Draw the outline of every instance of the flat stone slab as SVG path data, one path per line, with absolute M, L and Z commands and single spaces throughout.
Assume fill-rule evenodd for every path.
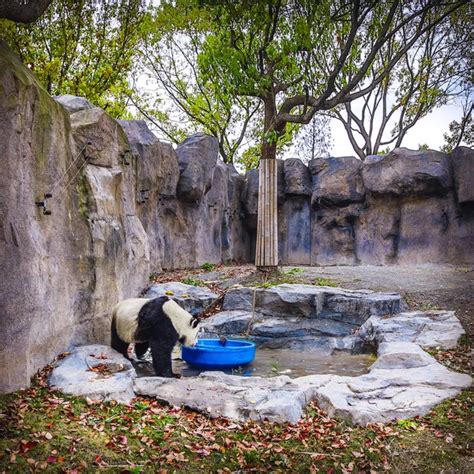
M 248 335 L 260 337 L 275 338 L 285 337 L 292 338 L 298 338 L 308 336 L 322 336 L 341 337 L 349 335 L 358 329 L 360 326 L 341 321 L 337 321 L 327 318 L 276 317 L 266 317 L 260 313 L 256 313 L 252 316 L 252 312 L 235 310 L 219 312 L 202 322 L 201 326 L 206 333 L 212 333 L 218 335 Z
M 202 312 L 213 302 L 220 296 L 205 287 L 188 285 L 180 282 L 169 282 L 167 283 L 156 284 L 150 285 L 144 295 L 145 298 L 154 298 L 167 295 L 174 300 L 187 311 L 196 316 Z
M 361 327 L 359 331 L 359 337 L 364 340 L 371 341 L 378 344 L 385 342 L 403 341 L 416 343 L 422 347 L 429 348 L 441 347 L 445 349 L 450 349 L 456 347 L 458 340 L 465 332 L 461 324 L 453 311 L 430 311 L 428 312 L 406 312 L 395 315 L 391 317 L 383 318 L 371 317 Z
M 436 405 L 446 399 L 456 396 L 461 390 L 470 386 L 471 376 L 453 372 L 440 364 L 417 345 L 412 343 L 383 343 L 379 349 L 377 362 L 372 365 L 369 374 L 353 377 L 346 377 L 334 375 L 314 375 L 293 379 L 283 376 L 273 378 L 243 377 L 216 372 L 206 372 L 195 378 L 172 379 L 153 377 L 135 379 L 135 390 L 137 394 L 151 396 L 174 405 L 185 406 L 208 414 L 213 417 L 222 416 L 241 421 L 248 419 L 295 423 L 301 417 L 305 406 L 314 398 L 331 415 L 359 425 L 376 422 L 386 422 L 425 414 Z
M 371 316 L 381 316 L 399 313 L 403 308 L 403 302 L 401 296 L 395 293 L 379 293 L 368 290 L 346 290 L 339 288 L 324 287 L 320 286 L 282 284 L 268 289 L 258 288 L 236 288 L 228 291 L 224 299 L 223 310 L 240 310 L 251 311 L 255 293 L 255 311 L 264 315 L 284 317 L 327 318 L 360 326 Z
M 313 396 L 329 415 L 344 419 L 354 424 L 363 425 L 376 422 L 388 422 L 395 419 L 403 419 L 424 415 L 435 406 L 444 400 L 456 396 L 461 390 L 469 387 L 472 380 L 470 376 L 451 371 L 439 363 L 417 345 L 412 343 L 384 343 L 379 348 L 377 362 L 372 365 L 369 374 L 353 377 L 334 376 L 326 383 L 322 384 L 318 376 L 309 376 L 295 379 L 294 383 L 307 388 L 313 386 Z
M 275 349 L 284 348 L 299 350 L 319 350 L 329 355 L 336 349 L 350 351 L 354 349 L 358 339 L 352 335 L 360 327 L 349 323 L 323 318 L 282 317 L 278 318 L 267 317 L 260 313 L 253 314 L 248 311 L 235 310 L 237 311 L 222 311 L 206 319 L 201 322 L 201 338 L 217 338 L 223 335 L 229 339 L 244 337 L 257 343 L 259 347 L 263 347 Z
M 57 363 L 49 378 L 49 385 L 69 394 L 86 397 L 94 401 L 104 401 L 115 400 L 122 403 L 129 403 L 135 396 L 133 388 L 133 381 L 136 376 L 135 370 L 129 361 L 111 347 L 104 345 L 89 345 L 75 348 L 68 356 Z
M 239 421 L 244 421 L 249 418 L 256 420 L 262 420 L 266 419 L 276 422 L 287 422 L 296 423 L 302 416 L 304 407 L 310 400 L 306 398 L 307 387 L 298 387 L 288 376 L 281 376 L 272 378 L 246 377 L 225 374 L 221 372 L 203 372 L 198 377 L 175 379 L 152 377 L 136 378 L 134 387 L 137 394 L 151 396 L 175 406 L 183 406 L 203 412 L 212 417 L 222 416 Z

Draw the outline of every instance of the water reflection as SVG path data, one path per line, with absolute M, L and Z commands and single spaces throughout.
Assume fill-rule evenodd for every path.
M 252 363 L 246 366 L 223 371 L 229 374 L 248 376 L 272 377 L 280 375 L 286 375 L 292 378 L 316 374 L 333 374 L 349 376 L 357 376 L 367 373 L 370 366 L 374 361 L 374 356 L 367 354 L 358 354 L 354 355 L 344 352 L 335 352 L 332 356 L 316 351 L 298 351 L 287 349 L 279 349 L 257 348 L 256 358 Z M 173 371 L 180 374 L 184 377 L 195 376 L 204 371 L 190 366 L 179 358 L 173 361 Z M 147 354 L 147 362 L 135 364 L 138 377 L 155 376 L 149 354 Z

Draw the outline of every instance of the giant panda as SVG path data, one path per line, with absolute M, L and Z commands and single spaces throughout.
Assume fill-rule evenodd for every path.
M 199 328 L 199 320 L 181 307 L 174 301 L 166 296 L 153 299 L 139 298 L 126 299 L 118 303 L 112 310 L 111 335 L 111 346 L 128 358 L 128 347 L 130 343 L 135 342 L 135 354 L 141 359 L 150 346 L 152 355 L 153 366 L 157 376 L 168 377 L 178 377 L 172 372 L 171 359 L 171 353 L 177 341 L 186 346 L 195 345 Z

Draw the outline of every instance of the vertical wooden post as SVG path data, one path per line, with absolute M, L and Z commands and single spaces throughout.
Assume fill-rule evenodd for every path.
M 256 267 L 262 270 L 270 270 L 275 269 L 278 265 L 278 238 L 277 215 L 277 163 L 276 159 L 261 159 L 259 169 L 259 183 L 258 206 L 256 258 Z

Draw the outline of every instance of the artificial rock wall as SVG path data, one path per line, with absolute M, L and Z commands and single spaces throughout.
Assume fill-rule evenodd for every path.
M 0 181 L 0 391 L 10 391 L 28 385 L 30 377 L 57 354 L 81 343 L 108 343 L 110 310 L 118 300 L 140 294 L 151 272 L 231 261 L 252 262 L 255 246 L 258 170 L 242 176 L 218 158 L 218 148 L 214 138 L 199 134 L 185 140 L 176 150 L 158 140 L 141 121 L 116 121 L 84 99 L 68 96 L 52 99 L 4 44 L 0 44 L 0 156 L 3 164 Z M 462 147 L 449 156 L 435 152 L 416 152 L 400 149 L 384 157 L 370 157 L 363 163 L 352 157 L 313 160 L 307 167 L 298 159 L 279 161 L 278 187 L 280 260 L 282 264 L 376 264 L 429 262 L 472 263 L 474 259 L 474 178 L 473 151 Z M 46 211 L 35 203 L 46 201 Z
M 234 259 L 248 261 L 248 239 L 242 225 L 240 195 L 244 180 L 234 169 L 218 160 L 217 144 L 210 136 L 198 135 L 186 140 L 177 150 L 158 141 L 142 122 L 118 122 L 82 98 L 64 96 L 53 100 L 38 83 L 32 74 L 4 44 L 0 44 L 0 156 L 3 162 L 0 179 L 0 391 L 9 391 L 28 385 L 30 377 L 59 353 L 75 345 L 90 342 L 109 342 L 109 311 L 120 299 L 138 295 L 145 285 L 151 272 L 166 269 L 198 266 L 206 262 L 217 263 Z M 46 208 L 35 203 L 46 202 Z
M 330 265 L 448 263 L 474 263 L 474 150 L 460 146 L 450 155 L 434 151 L 416 151 L 400 148 L 384 156 L 370 156 L 363 162 L 355 157 L 321 158 L 312 160 L 307 167 L 299 159 L 288 159 L 279 163 L 278 192 L 279 222 L 279 252 L 281 264 Z M 255 241 L 258 191 L 258 170 L 247 173 L 242 197 L 246 216 L 245 221 L 251 240 Z

